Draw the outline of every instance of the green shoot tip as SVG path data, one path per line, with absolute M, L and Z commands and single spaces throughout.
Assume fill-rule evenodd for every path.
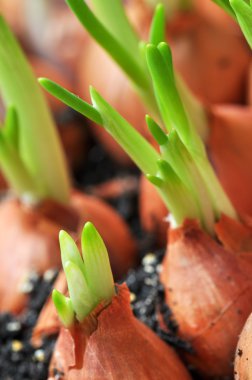
M 52 293 L 52 299 L 60 319 L 63 325 L 67 328 L 71 326 L 74 320 L 74 312 L 70 298 L 66 297 L 58 291 L 55 288 Z
M 162 188 L 164 184 L 164 181 L 160 178 L 156 176 L 150 174 L 146 174 L 146 177 L 149 181 L 150 182 L 154 185 L 159 188 Z
M 115 294 L 114 283 L 109 261 L 108 254 L 104 242 L 96 229 L 91 222 L 87 222 L 83 228 L 81 240 L 82 244 L 82 256 L 77 246 L 73 239 L 68 233 L 63 230 L 59 231 L 59 237 L 63 269 L 64 269 L 67 281 L 70 297 L 69 302 L 61 295 L 57 292 L 54 292 L 53 299 L 60 318 L 65 326 L 69 325 L 68 318 L 70 321 L 70 310 L 67 314 L 66 307 L 66 303 L 70 302 L 77 320 L 81 322 L 84 318 L 88 316 L 100 302 L 109 303 L 112 298 Z
M 161 146 L 167 143 L 168 139 L 167 135 L 165 133 L 157 123 L 148 115 L 146 115 L 146 122 L 150 131 L 152 135 L 159 145 L 161 145 Z

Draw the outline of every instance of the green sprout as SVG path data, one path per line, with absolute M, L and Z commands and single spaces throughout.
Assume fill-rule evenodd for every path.
M 18 120 L 16 110 L 11 105 L 7 110 L 5 122 L 1 127 L 0 132 L 0 161 L 2 170 L 8 182 L 12 184 L 12 188 L 16 193 L 24 195 L 32 201 L 33 194 L 37 192 L 36 185 L 29 174 L 18 152 L 19 148 L 18 124 Z
M 149 142 L 142 137 L 123 117 L 108 104 L 96 90 L 91 87 L 90 91 L 92 106 L 48 79 L 39 79 L 43 87 L 66 104 L 94 121 L 99 122 L 127 153 L 140 169 L 155 186 L 171 213 L 177 225 L 181 224 L 185 218 L 197 218 L 204 229 L 214 235 L 214 224 L 223 213 L 233 218 L 237 218 L 236 213 L 231 203 L 220 184 L 208 159 L 205 147 L 188 117 L 177 89 L 173 68 L 171 52 L 166 42 L 156 45 L 146 45 L 146 51 L 147 61 L 153 83 L 156 98 L 163 121 L 164 129 L 148 115 L 146 119 L 150 131 L 160 148 L 160 153 L 156 152 Z
M 70 184 L 64 156 L 55 126 L 44 97 L 31 68 L 15 38 L 4 19 L 0 15 L 0 91 L 7 110 L 7 116 L 0 134 L 0 165 L 13 190 L 21 197 L 28 193 L 34 200 L 38 200 L 49 197 L 57 200 L 62 203 L 69 202 Z
M 252 50 L 252 1 L 246 0 L 211 0 L 220 6 L 222 8 L 232 17 L 237 21 L 250 47 Z
M 126 16 L 121 1 L 117 0 L 108 1 L 100 0 L 92 0 L 93 10 L 92 12 L 84 0 L 66 0 L 66 2 L 82 24 L 99 45 L 106 51 L 119 66 L 129 78 L 148 111 L 161 123 L 162 119 L 156 98 L 153 92 L 153 88 L 147 65 L 145 51 L 146 43 L 140 40 L 139 36 L 134 32 L 130 23 Z M 178 86 L 179 93 L 183 101 L 188 118 L 191 119 L 192 123 L 204 141 L 206 140 L 208 134 L 206 113 L 202 105 L 191 92 L 177 72 L 175 75 Z M 165 40 L 165 28 L 166 20 L 164 4 L 158 4 L 154 13 L 150 29 L 149 38 L 149 42 L 156 46 L 161 42 Z M 174 6 L 179 7 L 192 2 L 187 0 L 173 0 Z
M 67 281 L 69 293 L 69 298 L 54 289 L 52 295 L 53 301 L 61 321 L 65 327 L 71 326 L 76 318 L 80 323 L 94 310 L 96 306 L 102 302 L 106 305 L 110 302 L 115 293 L 114 283 L 111 269 L 107 250 L 101 237 L 91 222 L 87 222 L 83 228 L 81 240 L 82 254 L 79 251 L 73 239 L 65 231 L 61 231 L 59 236 L 62 262 Z

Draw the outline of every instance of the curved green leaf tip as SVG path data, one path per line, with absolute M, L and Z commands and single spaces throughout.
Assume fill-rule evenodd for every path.
M 149 39 L 150 43 L 154 45 L 158 45 L 160 42 L 165 41 L 165 29 L 166 23 L 165 8 L 163 4 L 160 3 L 156 6 L 155 11 L 152 20 L 150 30 L 150 34 Z
M 160 146 L 166 144 L 168 140 L 168 138 L 166 134 L 156 122 L 148 115 L 146 115 L 146 122 L 151 133 L 154 138 Z
M 74 312 L 70 298 L 65 296 L 55 289 L 54 289 L 52 293 L 52 298 L 57 311 L 60 319 L 62 323 L 65 327 L 70 327 L 74 320 Z
M 107 250 L 101 237 L 91 222 L 87 222 L 83 228 L 81 240 L 82 248 L 82 255 L 73 239 L 66 231 L 60 231 L 59 236 L 62 264 L 66 277 L 70 298 L 66 297 L 59 292 L 54 290 L 52 297 L 60 319 L 63 324 L 68 328 L 73 322 L 75 316 L 80 323 L 84 318 L 88 316 L 92 311 L 100 302 L 109 303 L 112 298 L 115 294 L 114 283 Z

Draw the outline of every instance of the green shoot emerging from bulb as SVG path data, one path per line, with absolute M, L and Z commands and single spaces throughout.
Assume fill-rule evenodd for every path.
M 52 297 L 60 319 L 65 327 L 71 326 L 76 318 L 80 323 L 93 311 L 98 304 L 102 302 L 107 305 L 115 294 L 115 288 L 107 250 L 101 237 L 91 222 L 87 222 L 83 228 L 81 240 L 82 254 L 79 251 L 75 242 L 65 231 L 61 231 L 59 236 L 62 262 L 67 281 L 69 293 L 69 297 L 65 296 L 56 290 L 53 291 Z
M 214 224 L 224 214 L 235 219 L 237 214 L 219 182 L 208 159 L 205 147 L 192 122 L 188 117 L 182 100 L 178 91 L 176 80 L 173 69 L 172 57 L 170 49 L 166 43 L 162 42 L 156 46 L 152 44 L 146 45 L 145 50 L 146 60 L 152 81 L 156 100 L 162 120 L 163 129 L 150 116 L 146 118 L 149 129 L 159 146 L 159 153 L 120 115 L 109 105 L 95 89 L 90 88 L 92 106 L 48 79 L 41 79 L 40 83 L 52 94 L 77 111 L 104 127 L 127 153 L 140 169 L 155 186 L 170 212 L 177 225 L 181 225 L 186 218 L 195 218 L 209 234 L 214 235 Z
M 252 1 L 250 0 L 212 0 L 213 2 L 217 4 L 222 8 L 232 17 L 236 20 L 240 27 L 251 49 L 252 49 Z

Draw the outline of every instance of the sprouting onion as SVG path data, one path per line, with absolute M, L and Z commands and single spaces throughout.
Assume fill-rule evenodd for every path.
M 38 85 L 32 70 L 14 36 L 1 15 L 0 18 L 0 92 L 3 98 L 7 111 L 11 107 L 14 111 L 7 112 L 7 118 L 1 131 L 0 144 L 0 164 L 11 186 L 21 198 L 27 192 L 33 199 L 38 200 L 45 198 L 51 198 L 63 203 L 69 202 L 70 182 L 64 156 L 54 123 L 44 97 Z
M 115 294 L 114 283 L 106 247 L 101 237 L 91 222 L 87 222 L 83 228 L 81 241 L 82 245 L 82 253 L 81 255 L 73 239 L 65 231 L 61 231 L 59 236 L 63 269 L 64 269 L 67 281 L 70 297 L 65 296 L 56 290 L 54 290 L 52 295 L 54 303 L 61 321 L 68 328 L 74 321 L 75 317 L 81 323 L 92 311 L 99 303 L 104 302 L 104 305 L 109 303 Z
M 177 89 L 170 50 L 166 43 L 160 43 L 157 47 L 149 44 L 145 49 L 149 68 L 153 82 L 156 98 L 166 131 L 158 125 L 152 118 L 147 117 L 147 121 L 150 131 L 160 147 L 159 155 L 148 142 L 120 115 L 108 104 L 96 90 L 91 87 L 90 91 L 92 106 L 48 79 L 39 79 L 42 86 L 66 104 L 104 127 L 122 147 L 145 175 L 154 184 L 178 225 L 182 223 L 185 218 L 195 218 L 199 220 L 203 228 L 213 235 L 214 224 L 220 217 L 222 213 L 236 219 L 236 212 L 220 184 L 207 157 L 204 145 L 187 116 Z

